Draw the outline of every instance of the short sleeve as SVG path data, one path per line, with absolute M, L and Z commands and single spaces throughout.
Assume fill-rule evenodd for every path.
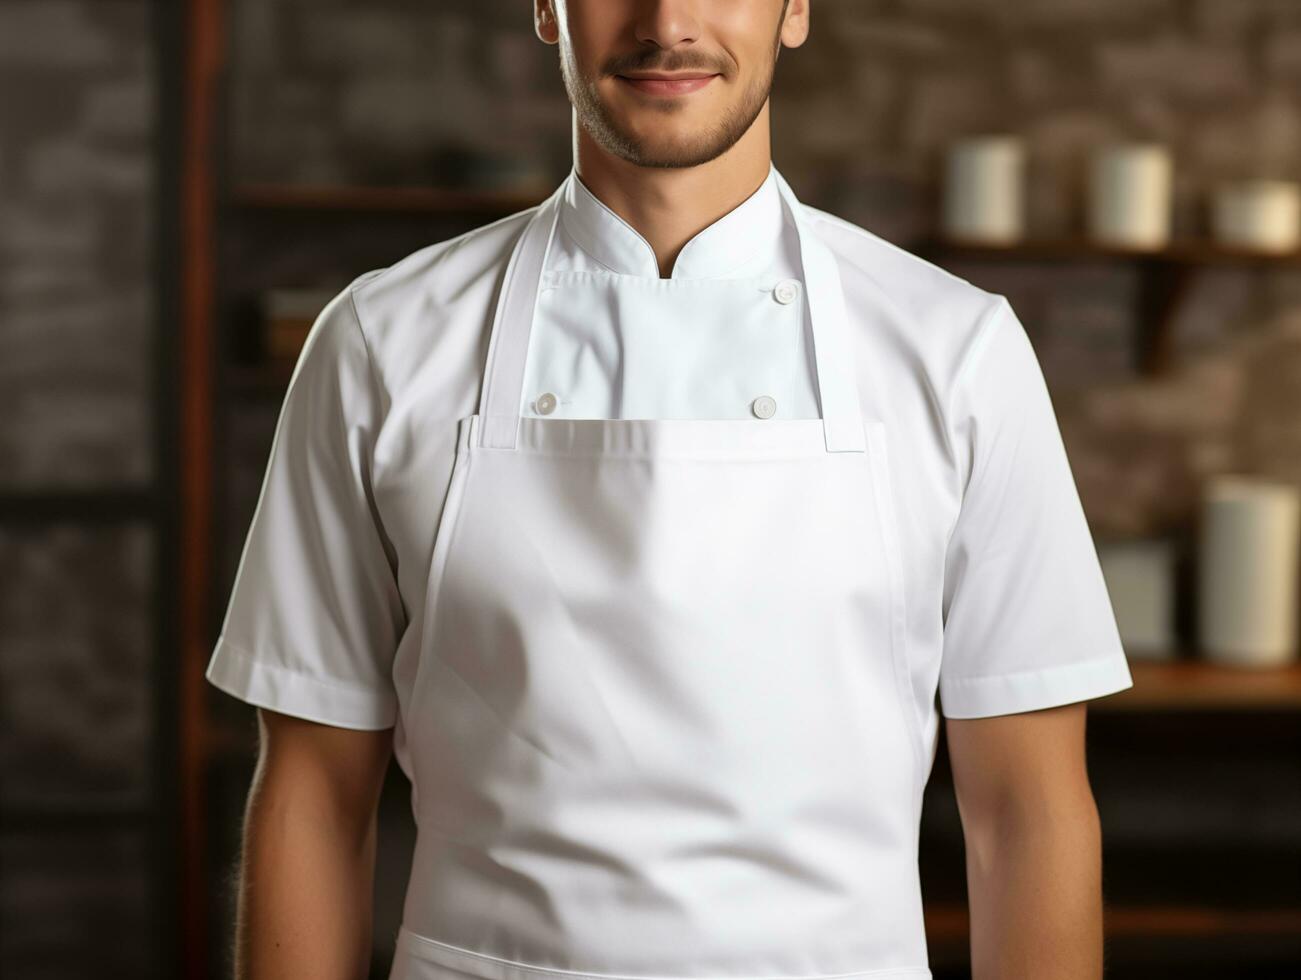
M 405 615 L 374 502 L 371 479 L 372 450 L 384 403 L 351 292 L 362 276 L 332 299 L 314 321 L 297 361 L 281 407 L 257 504 L 247 533 L 220 634 L 204 675 L 214 686 L 253 705 L 339 727 L 376 730 L 394 725 L 397 703 L 390 670 Z
M 947 547 L 943 596 L 944 634 L 939 683 L 941 711 L 946 717 L 972 718 L 1028 711 L 1099 697 L 1133 686 L 1098 556 L 1070 468 L 1046 383 L 1027 333 L 1004 296 L 982 323 L 953 382 L 948 425 L 964 487 L 961 506 Z

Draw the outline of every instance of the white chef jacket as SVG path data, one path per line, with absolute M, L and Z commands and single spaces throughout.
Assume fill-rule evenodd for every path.
M 889 533 L 903 564 L 908 680 L 925 752 L 934 760 L 939 717 L 970 718 L 1033 710 L 1106 695 L 1133 686 L 1120 637 L 1040 367 L 1025 331 L 1009 302 L 837 216 L 802 204 L 814 230 L 836 258 L 846 303 L 863 414 L 883 421 L 895 522 Z M 316 319 L 289 384 L 225 615 L 205 676 L 212 684 L 254 705 L 345 728 L 372 730 L 397 726 L 394 749 L 401 764 L 405 752 L 393 671 L 395 656 L 419 639 L 431 556 L 453 461 L 458 421 L 475 413 L 484 372 L 485 339 L 508 258 L 532 208 L 413 252 L 390 266 L 362 273 L 336 295 Z M 570 317 L 560 303 L 542 307 L 540 345 L 531 347 L 527 391 L 554 391 L 559 415 L 609 409 L 717 410 L 745 418 L 751 391 L 803 413 L 795 305 L 768 297 L 752 309 L 755 330 L 782 330 L 791 370 L 721 345 L 722 337 L 678 348 L 625 345 L 634 332 L 662 328 L 676 341 L 719 322 L 655 324 L 653 302 L 645 317 L 609 323 L 595 307 Z M 620 289 L 642 300 L 650 278 L 662 285 L 649 245 L 610 212 L 578 192 L 564 212 L 565 242 L 546 273 L 551 283 L 564 282 L 567 304 L 582 306 L 582 275 L 618 275 Z M 759 280 L 795 278 L 780 245 L 766 255 L 761 233 L 774 214 L 768 182 L 746 203 L 699 233 L 680 254 L 673 275 L 755 275 Z M 680 371 L 693 382 L 662 398 L 653 393 L 667 371 Z M 690 357 L 702 357 L 732 400 L 720 403 Z M 643 385 L 631 398 L 620 377 Z
M 547 414 L 557 418 L 753 418 L 756 398 L 772 399 L 762 418 L 818 418 L 819 413 L 797 234 L 785 220 L 772 166 L 760 187 L 739 205 L 692 237 L 678 253 L 670 279 L 754 279 L 753 302 L 722 311 L 699 305 L 687 321 L 663 301 L 664 291 L 682 284 L 661 282 L 656 254 L 643 236 L 588 189 L 576 175 L 562 199 L 557 234 L 544 268 L 526 362 L 525 391 L 534 397 L 550 392 L 556 404 Z M 626 301 L 613 308 L 590 285 L 610 276 L 627 282 Z

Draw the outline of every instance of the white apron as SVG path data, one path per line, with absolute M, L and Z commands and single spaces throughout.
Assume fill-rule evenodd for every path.
M 534 304 L 564 185 L 537 209 L 512 253 L 493 322 L 478 412 L 459 421 L 455 461 L 436 538 L 420 644 L 395 664 L 404 734 L 397 755 L 411 780 L 418 835 L 391 980 L 479 977 L 507 980 L 577 977 L 736 978 L 930 978 L 916 863 L 924 761 L 904 658 L 902 570 L 882 421 L 862 416 L 836 260 L 810 229 L 796 197 L 778 175 L 788 219 L 798 224 L 823 419 L 572 419 L 536 416 L 522 382 Z M 718 278 L 683 287 L 721 292 L 752 287 Z

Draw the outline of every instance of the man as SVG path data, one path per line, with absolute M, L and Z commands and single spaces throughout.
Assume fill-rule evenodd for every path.
M 376 797 L 392 751 L 411 780 L 418 833 L 392 978 L 794 977 L 929 978 L 915 849 L 921 802 L 943 713 L 966 842 L 976 978 L 1096 978 L 1102 957 L 1099 825 L 1084 765 L 1085 702 L 1132 684 L 1042 375 L 1024 330 L 1007 302 L 797 198 L 770 160 L 768 94 L 780 48 L 801 46 L 809 32 L 809 0 L 534 0 L 536 34 L 558 50 L 575 117 L 575 169 L 547 201 L 358 277 L 322 311 L 295 369 L 208 679 L 261 708 L 262 748 L 248 810 L 239 929 L 242 975 L 357 977 L 368 961 Z

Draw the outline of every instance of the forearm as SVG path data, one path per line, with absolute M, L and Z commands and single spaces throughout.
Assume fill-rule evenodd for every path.
M 1055 805 L 1050 811 L 1020 812 L 1011 805 L 985 828 L 967 832 L 967 867 L 971 928 L 971 951 L 974 980 L 1096 980 L 1102 976 L 1103 953 L 1100 830 L 1096 806 L 1091 797 L 1070 806 Z
M 253 787 L 246 814 L 236 930 L 236 977 L 240 980 L 276 980 L 309 976 L 323 980 L 356 980 L 368 975 L 371 944 L 375 833 L 374 819 L 364 827 L 355 826 L 329 795 L 300 781 L 287 786 L 265 781 Z

